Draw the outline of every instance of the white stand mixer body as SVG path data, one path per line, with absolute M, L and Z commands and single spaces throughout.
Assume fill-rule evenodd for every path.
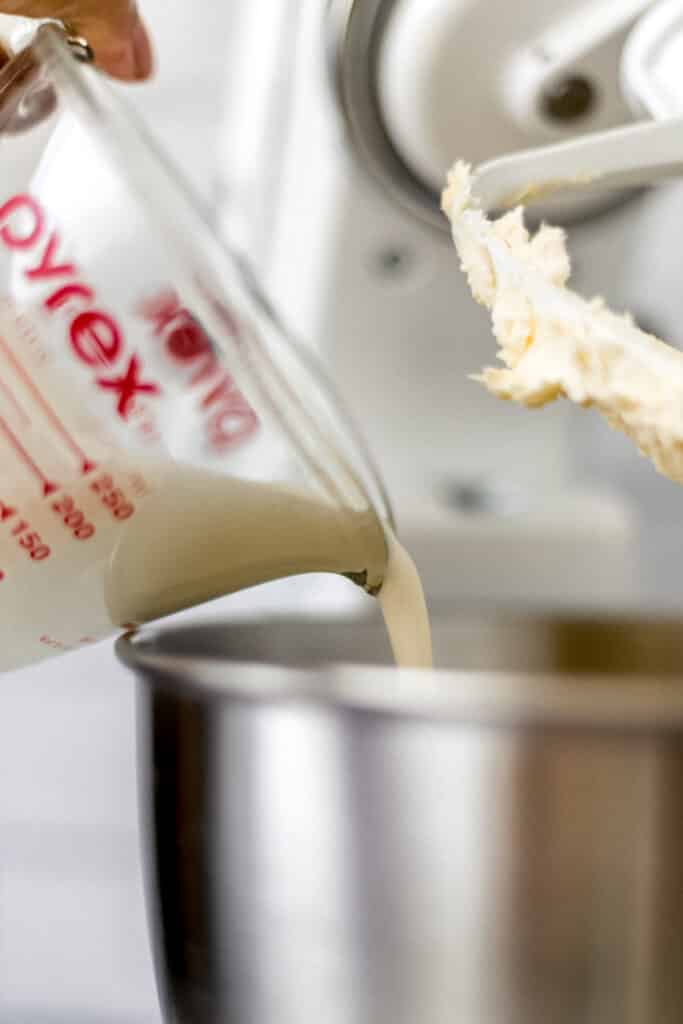
M 431 224 L 403 202 L 391 182 L 369 172 L 357 140 L 349 136 L 335 80 L 335 49 L 350 3 L 328 7 L 319 0 L 251 0 L 240 7 L 228 89 L 229 107 L 221 143 L 222 214 L 227 231 L 241 243 L 289 325 L 318 349 L 376 454 L 396 505 L 405 541 L 414 550 L 432 594 L 456 600 L 554 604 L 579 608 L 665 605 L 683 589 L 658 577 L 650 588 L 641 572 L 637 504 L 627 492 L 644 490 L 676 513 L 678 492 L 636 459 L 632 449 L 581 413 L 564 406 L 532 413 L 499 403 L 468 378 L 495 357 L 487 316 L 473 304 L 445 229 L 439 230 L 436 197 L 447 168 L 458 157 L 478 162 L 507 152 L 625 123 L 634 118 L 620 87 L 620 53 L 635 23 L 651 2 L 613 3 L 533 0 L 508 5 L 492 0 L 366 1 L 370 7 L 391 9 L 376 47 L 373 94 L 391 147 L 426 191 L 435 191 Z M 680 298 L 666 283 L 678 263 L 673 236 L 665 228 L 682 196 L 676 187 L 670 193 L 566 212 L 578 287 L 642 316 L 671 338 L 680 316 Z M 595 101 L 582 118 L 563 123 L 543 114 L 542 98 L 571 77 L 589 81 Z M 662 232 L 657 257 L 661 289 L 642 271 L 646 238 L 650 263 L 654 232 Z

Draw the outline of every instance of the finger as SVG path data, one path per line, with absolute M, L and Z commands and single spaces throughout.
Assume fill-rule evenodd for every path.
M 140 18 L 133 34 L 133 47 L 135 59 L 135 64 L 136 78 L 139 80 L 144 80 L 150 77 L 154 69 L 154 58 L 150 38 L 145 25 Z
M 0 7 L 4 13 L 19 14 L 31 17 L 54 17 L 62 19 L 73 34 L 84 37 L 92 47 L 97 65 L 113 77 L 125 81 L 139 81 L 149 78 L 153 69 L 152 47 L 147 31 L 139 15 L 134 0 L 0 0 Z
M 78 35 L 84 35 L 94 50 L 96 65 L 112 77 L 122 81 L 132 81 L 136 79 L 135 60 L 132 42 L 128 40 L 118 41 L 107 40 L 106 44 L 98 46 L 87 33 L 86 27 L 78 31 Z
M 21 5 L 27 12 L 46 16 L 48 9 L 52 15 L 63 19 L 72 33 L 84 37 L 92 47 L 97 65 L 111 76 L 124 81 L 140 81 L 149 77 L 153 68 L 152 49 L 147 31 L 140 17 L 134 0 L 0 0 L 0 6 L 13 3 Z
M 74 22 L 74 29 L 88 40 L 93 49 L 97 65 L 114 78 L 125 81 L 141 81 L 150 77 L 153 69 L 153 60 L 151 43 L 145 26 L 135 10 L 131 10 L 129 17 L 107 24 L 97 21 L 91 22 L 87 19 Z

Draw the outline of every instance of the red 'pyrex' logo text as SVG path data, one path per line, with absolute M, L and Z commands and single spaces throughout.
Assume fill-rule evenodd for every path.
M 199 404 L 207 418 L 206 427 L 211 447 L 220 452 L 247 440 L 258 430 L 258 418 L 242 393 L 238 390 L 232 377 L 224 368 L 216 354 L 209 338 L 202 327 L 182 305 L 175 291 L 166 290 L 142 303 L 139 309 L 141 316 L 150 324 L 155 338 L 161 341 L 166 354 L 185 375 L 187 388 L 204 388 Z
M 73 263 L 62 261 L 59 255 L 60 239 L 57 230 L 47 231 L 44 210 L 30 195 L 16 195 L 0 207 L 0 238 L 6 247 L 13 250 L 35 250 L 36 261 L 24 270 L 24 276 L 32 283 L 49 283 L 55 287 L 43 301 L 44 309 L 53 314 L 68 306 L 70 320 L 68 330 L 69 343 L 73 353 L 81 364 L 91 369 L 96 387 L 111 394 L 118 414 L 124 420 L 129 417 L 138 395 L 156 395 L 160 393 L 159 384 L 145 379 L 143 364 L 137 355 L 127 353 L 123 331 L 115 317 L 97 307 L 95 290 L 79 279 L 79 271 Z
M 139 408 L 138 398 L 154 398 L 162 395 L 162 388 L 142 359 L 127 343 L 120 321 L 110 312 L 99 307 L 95 289 L 83 281 L 76 265 L 60 256 L 60 236 L 58 231 L 49 228 L 44 210 L 34 197 L 22 193 L 0 205 L 0 241 L 9 250 L 30 254 L 31 263 L 22 271 L 26 281 L 49 289 L 41 304 L 48 314 L 66 316 L 68 345 L 76 360 L 91 372 L 95 388 L 111 396 L 115 412 L 123 421 L 130 421 Z M 209 446 L 218 453 L 241 443 L 258 431 L 258 418 L 216 356 L 205 332 L 182 306 L 173 292 L 169 291 L 146 303 L 137 311 L 152 325 L 154 336 L 163 342 L 163 351 L 176 371 L 183 370 L 183 387 L 202 388 L 197 407 L 202 416 Z

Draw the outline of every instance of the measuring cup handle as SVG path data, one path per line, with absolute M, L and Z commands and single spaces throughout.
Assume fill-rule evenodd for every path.
M 86 40 L 76 36 L 69 36 L 67 28 L 60 23 L 49 20 L 38 20 L 0 15 L 0 133 L 15 135 L 29 130 L 52 114 L 57 106 L 57 95 L 48 73 L 44 73 L 33 44 L 42 32 L 58 33 L 69 46 L 75 59 L 82 63 L 92 62 L 94 58 L 93 52 Z
M 12 15 L 0 14 L 0 69 L 11 59 L 27 49 L 31 45 L 39 31 L 45 26 L 52 26 L 62 32 L 76 59 L 80 61 L 89 63 L 94 61 L 94 53 L 87 40 L 79 35 L 65 22 L 50 18 L 39 19 Z
M 0 48 L 8 59 L 18 54 L 31 44 L 40 25 L 45 23 L 44 20 L 34 19 L 12 15 L 0 14 Z

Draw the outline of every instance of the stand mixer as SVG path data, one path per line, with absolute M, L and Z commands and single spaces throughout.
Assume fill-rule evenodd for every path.
M 467 294 L 438 204 L 446 172 L 456 156 L 476 163 L 516 151 L 679 111 L 671 95 L 652 100 L 654 74 L 644 74 L 642 52 L 653 19 L 668 6 L 641 0 L 620 3 L 530 0 L 505 6 L 493 0 L 369 0 L 293 3 L 256 0 L 240 9 L 221 149 L 222 218 L 227 231 L 238 238 L 286 320 L 317 345 L 375 450 L 396 505 L 402 534 L 416 556 L 431 595 L 465 602 L 546 604 L 583 609 L 670 609 L 680 605 L 681 589 L 675 559 L 682 494 L 656 477 L 625 443 L 587 415 L 563 407 L 531 415 L 496 403 L 468 379 L 492 354 L 490 328 Z M 549 202 L 539 213 L 568 228 L 577 289 L 632 311 L 640 323 L 676 343 L 679 313 L 676 240 L 670 229 L 683 199 L 680 185 L 653 192 L 609 193 Z
M 644 4 L 614 26 L 614 4 L 553 5 L 420 4 L 421 19 L 410 21 L 410 4 L 253 2 L 240 8 L 223 163 L 224 218 L 290 322 L 317 342 L 371 436 L 401 515 L 403 536 L 419 557 L 432 596 L 505 603 L 643 609 L 636 622 L 568 621 L 435 610 L 438 672 L 397 681 L 371 622 L 319 626 L 267 622 L 128 637 L 118 651 L 139 676 L 139 758 L 150 915 L 168 1022 L 394 1024 L 507 1021 L 522 1024 L 680 1020 L 681 1012 L 681 803 L 683 715 L 680 694 L 680 624 L 648 623 L 648 613 L 679 601 L 680 492 L 637 461 L 628 445 L 570 409 L 538 418 L 498 405 L 465 380 L 485 359 L 490 329 L 472 308 L 435 205 L 443 173 L 457 154 L 478 161 L 518 148 L 628 122 L 634 95 L 620 87 L 621 54 Z M 675 340 L 679 268 L 675 245 L 663 246 L 681 196 L 677 189 L 635 198 L 621 195 L 559 211 L 570 228 L 580 282 Z M 351 92 L 371 81 L 369 114 L 381 113 L 383 165 Z

